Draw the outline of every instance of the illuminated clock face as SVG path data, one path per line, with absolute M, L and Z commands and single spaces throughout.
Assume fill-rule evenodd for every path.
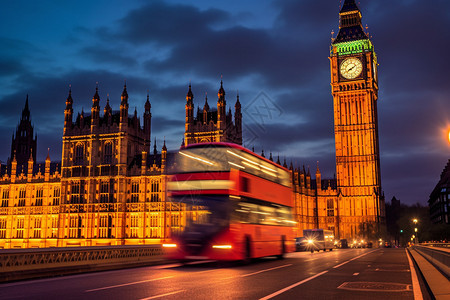
M 357 77 L 361 74 L 362 70 L 362 64 L 360 60 L 359 59 L 354 57 L 352 57 L 345 59 L 341 64 L 340 68 L 340 72 L 343 77 L 347 79 L 353 79 Z

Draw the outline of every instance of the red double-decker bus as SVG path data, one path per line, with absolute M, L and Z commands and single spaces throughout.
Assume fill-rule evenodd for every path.
M 173 171 L 167 187 L 171 201 L 185 207 L 186 221 L 184 230 L 173 237 L 173 243 L 165 244 L 170 258 L 180 260 L 249 260 L 253 258 L 276 255 L 281 259 L 286 252 L 294 251 L 294 235 L 293 204 L 290 174 L 287 169 L 238 145 L 226 143 L 207 143 L 190 145 L 181 149 L 176 156 L 172 166 Z

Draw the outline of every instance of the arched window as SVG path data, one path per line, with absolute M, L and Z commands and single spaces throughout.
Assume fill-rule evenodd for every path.
M 104 148 L 103 163 L 106 164 L 111 164 L 112 162 L 112 152 L 113 146 L 112 148 L 112 143 L 109 142 L 105 144 Z
M 82 144 L 80 144 L 76 146 L 75 151 L 75 165 L 83 165 L 84 159 L 84 148 Z

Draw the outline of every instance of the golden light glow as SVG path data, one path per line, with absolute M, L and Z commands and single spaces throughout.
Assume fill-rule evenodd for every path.
M 176 244 L 172 244 L 168 243 L 166 244 L 162 244 L 162 247 L 167 248 L 175 248 L 178 246 Z
M 229 161 L 228 162 L 229 164 L 237 167 L 243 169 L 244 169 L 246 168 L 242 166 Z
M 193 190 L 213 190 L 232 189 L 234 186 L 234 182 L 229 180 L 189 180 L 185 181 L 176 181 L 168 182 L 167 185 L 168 190 L 174 191 Z
M 192 155 L 187 154 L 181 151 L 179 153 L 185 156 L 199 161 L 210 165 L 214 165 L 215 164 L 202 158 L 197 157 Z
M 232 249 L 232 245 L 213 245 L 212 248 L 217 249 Z

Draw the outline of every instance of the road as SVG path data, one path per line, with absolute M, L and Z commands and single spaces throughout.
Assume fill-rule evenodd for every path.
M 0 299 L 162 299 L 319 299 L 414 299 L 413 286 L 410 267 L 405 249 L 338 249 L 331 252 L 300 252 L 288 254 L 285 259 L 265 258 L 247 265 L 232 264 L 220 265 L 213 263 L 184 265 L 173 264 L 94 273 L 2 284 L 0 286 Z

